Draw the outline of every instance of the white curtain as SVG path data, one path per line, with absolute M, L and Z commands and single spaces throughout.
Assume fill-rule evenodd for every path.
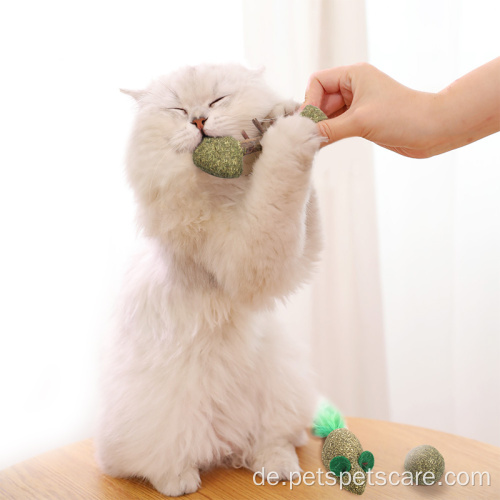
M 315 180 L 321 207 L 325 239 L 325 252 L 314 281 L 295 296 L 280 314 L 292 333 L 308 337 L 312 344 L 311 358 L 319 374 L 321 391 L 347 415 L 388 419 L 388 394 L 379 274 L 372 149 L 370 145 L 361 139 L 349 139 L 322 150 L 318 155 L 315 168 Z M 287 96 L 302 102 L 309 75 L 315 70 L 367 59 L 367 49 L 364 2 L 360 0 L 294 0 L 256 1 L 244 1 L 245 37 L 245 53 L 251 66 L 265 65 L 269 82 Z
M 391 420 L 438 429 L 500 445 L 500 133 L 463 148 L 425 161 L 406 159 L 380 148 L 375 149 L 376 186 L 383 293 L 384 316 L 390 389 Z M 424 0 L 404 2 L 397 0 L 366 0 L 370 60 L 381 69 L 406 85 L 420 90 L 436 92 L 466 73 L 499 55 L 500 41 L 500 4 L 493 0 Z M 500 93 L 500 75 L 496 76 Z

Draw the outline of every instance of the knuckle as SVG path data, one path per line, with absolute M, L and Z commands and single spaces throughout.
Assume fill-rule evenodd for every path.
M 363 62 L 359 62 L 354 65 L 356 67 L 364 71 L 369 70 L 374 67 L 369 63 L 364 61 Z
M 316 71 L 312 73 L 309 77 L 309 81 L 318 80 L 320 75 L 319 76 L 319 71 Z

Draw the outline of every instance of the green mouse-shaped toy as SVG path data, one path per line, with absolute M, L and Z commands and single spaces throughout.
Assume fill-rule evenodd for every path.
M 322 450 L 322 461 L 326 470 L 334 474 L 341 484 L 342 488 L 353 493 L 360 495 L 366 490 L 366 474 L 374 465 L 374 455 L 368 451 L 364 451 L 358 439 L 351 431 L 347 429 L 343 418 L 339 411 L 327 403 L 323 403 L 318 411 L 314 422 L 312 431 L 314 435 L 326 438 Z

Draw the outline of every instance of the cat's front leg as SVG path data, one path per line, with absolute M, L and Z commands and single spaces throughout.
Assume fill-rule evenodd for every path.
M 277 440 L 277 441 L 259 449 L 250 464 L 250 470 L 262 474 L 264 480 L 272 479 L 287 480 L 292 480 L 297 474 L 299 477 L 302 470 L 299 464 L 297 455 L 294 447 L 290 442 Z
M 298 111 L 299 105 L 298 103 L 292 100 L 286 100 L 281 102 L 274 106 L 274 107 L 269 113 L 267 117 L 268 118 L 276 119 L 285 116 L 291 115 Z
M 261 141 L 263 151 L 260 157 L 255 163 L 252 176 L 252 184 L 245 203 L 245 209 L 249 216 L 255 216 L 266 215 L 271 218 L 273 214 L 272 207 L 278 209 L 286 219 L 294 222 L 297 215 L 302 213 L 306 199 L 309 193 L 311 169 L 314 157 L 323 139 L 318 132 L 317 125 L 309 119 L 296 115 L 281 118 L 266 132 Z
M 232 297 L 254 304 L 289 293 L 305 278 L 306 272 L 315 258 L 319 245 L 312 233 L 316 231 L 316 208 L 311 196 L 312 188 L 310 182 L 313 159 L 322 140 L 315 123 L 298 115 L 281 118 L 267 131 L 262 140 L 263 152 L 255 164 L 250 185 L 237 213 L 233 212 L 228 230 L 221 233 L 220 225 L 213 229 L 213 237 L 207 249 L 207 262 L 218 281 Z M 309 244 L 314 239 L 314 245 Z

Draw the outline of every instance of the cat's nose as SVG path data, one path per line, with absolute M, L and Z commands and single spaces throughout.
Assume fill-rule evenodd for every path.
M 195 125 L 196 125 L 199 130 L 203 130 L 204 124 L 206 122 L 207 118 L 202 117 L 200 118 L 195 118 L 191 123 Z

